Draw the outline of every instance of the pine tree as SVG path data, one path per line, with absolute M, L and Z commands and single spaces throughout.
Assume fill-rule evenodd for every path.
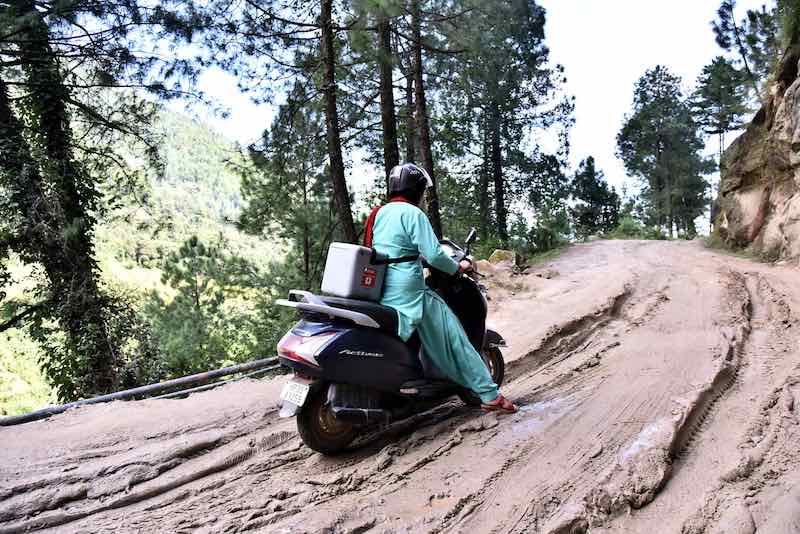
M 465 51 L 463 55 L 454 57 L 448 73 L 453 81 L 446 86 L 446 108 L 456 115 L 448 124 L 463 143 L 476 146 L 472 152 L 480 161 L 476 178 L 479 184 L 477 195 L 482 220 L 489 219 L 486 199 L 493 199 L 492 216 L 495 234 L 504 245 L 509 239 L 509 209 L 517 200 L 534 201 L 537 194 L 528 194 L 536 188 L 537 175 L 552 171 L 552 156 L 564 162 L 567 148 L 565 136 L 558 136 L 562 143 L 558 154 L 545 154 L 540 150 L 532 133 L 535 129 L 561 128 L 565 131 L 571 125 L 572 99 L 560 97 L 563 68 L 549 64 L 549 51 L 545 43 L 545 10 L 533 1 L 516 0 L 511 2 L 470 2 L 464 6 L 469 12 L 462 25 L 447 34 L 454 47 Z M 536 209 L 544 209 L 544 205 L 531 205 Z
M 347 188 L 340 136 L 339 115 L 337 104 L 336 60 L 333 15 L 333 0 L 321 0 L 321 13 L 320 17 L 321 35 L 321 51 L 323 71 L 322 91 L 324 95 L 326 123 L 326 133 L 328 148 L 330 172 L 335 202 L 343 235 L 348 242 L 357 243 L 358 235 L 353 221 L 350 198 Z
M 289 92 L 298 80 L 304 85 L 309 100 L 323 104 L 326 120 L 325 138 L 328 152 L 328 175 L 342 239 L 349 242 L 357 242 L 359 233 L 354 225 L 350 194 L 346 183 L 344 149 L 349 141 L 350 130 L 360 130 L 368 105 L 378 100 L 381 92 L 377 91 L 365 102 L 355 102 L 354 89 L 343 86 L 350 79 L 364 80 L 341 68 L 343 58 L 354 54 L 347 39 L 350 31 L 358 32 L 365 11 L 352 9 L 352 5 L 331 0 L 272 0 L 261 2 L 249 2 L 233 10 L 227 0 L 215 0 L 206 9 L 208 18 L 215 21 L 205 34 L 205 43 L 213 61 L 236 75 L 242 88 L 257 102 L 269 102 L 282 90 Z M 363 84 L 357 91 L 359 100 L 363 93 Z
M 780 50 L 778 20 L 775 9 L 768 10 L 765 5 L 759 10 L 748 10 L 744 19 L 737 22 L 735 12 L 736 0 L 723 0 L 717 12 L 717 18 L 712 24 L 717 43 L 724 50 L 735 53 L 742 65 L 743 76 L 741 81 L 750 87 L 755 98 L 760 98 L 779 57 Z
M 417 129 L 417 137 L 420 162 L 431 178 L 433 184 L 428 189 L 426 194 L 427 210 L 431 224 L 436 235 L 442 238 L 442 226 L 439 201 L 436 183 L 436 174 L 434 166 L 433 151 L 424 76 L 425 65 L 423 61 L 423 46 L 422 23 L 420 12 L 420 0 L 411 0 L 411 25 L 412 31 L 411 46 L 413 53 L 413 73 L 415 112 L 415 125 Z
M 719 55 L 712 62 L 704 68 L 697 81 L 697 87 L 693 96 L 691 104 L 695 119 L 707 135 L 717 135 L 719 144 L 719 164 L 721 165 L 726 133 L 741 128 L 744 123 L 744 117 L 749 111 L 745 103 L 746 97 L 744 93 L 741 73 L 737 71 L 730 61 Z
M 596 169 L 594 158 L 590 156 L 581 162 L 572 182 L 572 197 L 576 201 L 570 211 L 572 216 L 574 229 L 578 237 L 584 239 L 594 234 L 609 232 L 615 228 L 619 222 L 620 198 L 614 190 L 608 186 L 602 171 Z
M 242 191 L 246 204 L 241 216 L 240 225 L 248 232 L 270 238 L 278 237 L 291 245 L 284 263 L 278 291 L 299 288 L 313 291 L 319 288 L 329 243 L 336 237 L 336 219 L 333 215 L 329 184 L 326 178 L 326 151 L 316 140 L 324 136 L 324 118 L 319 110 L 305 104 L 308 96 L 299 82 L 289 96 L 287 103 L 281 106 L 271 128 L 264 133 L 262 144 L 250 147 L 250 156 L 255 168 L 244 168 Z
M 220 238 L 214 243 L 206 244 L 193 235 L 176 251 L 168 255 L 162 266 L 162 283 L 172 287 L 175 293 L 171 299 L 166 299 L 157 293 L 152 293 L 146 310 L 153 323 L 154 333 L 164 351 L 164 373 L 168 376 L 180 376 L 220 367 L 231 361 L 241 361 L 259 354 L 263 343 L 273 339 L 256 339 L 257 329 L 251 324 L 256 314 L 252 306 L 235 305 L 236 296 L 252 284 L 255 267 L 224 252 L 227 247 L 225 241 Z
M 623 161 L 630 175 L 640 177 L 647 187 L 643 194 L 650 207 L 651 222 L 665 229 L 670 235 L 674 229 L 690 233 L 694 232 L 694 219 L 704 211 L 707 203 L 706 193 L 708 184 L 704 177 L 711 169 L 712 163 L 701 156 L 703 145 L 698 126 L 693 120 L 689 106 L 680 89 L 681 80 L 661 65 L 647 71 L 636 83 L 634 93 L 633 111 L 626 119 L 617 137 L 618 155 Z
M 392 168 L 400 163 L 398 143 L 398 132 L 394 96 L 394 53 L 391 42 L 392 24 L 392 18 L 390 14 L 390 9 L 396 7 L 389 5 L 379 7 L 376 14 L 378 47 L 379 53 L 378 59 L 380 86 L 380 102 L 384 164 L 385 177 L 388 185 L 388 176 Z

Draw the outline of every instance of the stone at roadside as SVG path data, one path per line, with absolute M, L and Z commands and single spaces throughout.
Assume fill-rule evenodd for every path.
M 485 275 L 489 275 L 494 274 L 496 268 L 493 264 L 486 260 L 477 260 L 475 263 L 475 267 L 478 272 Z
M 557 270 L 553 269 L 545 269 L 541 271 L 536 273 L 536 276 L 542 278 L 547 279 L 551 279 L 556 277 L 560 274 Z
M 496 264 L 504 262 L 508 262 L 515 266 L 517 262 L 516 252 L 507 250 L 496 249 L 489 258 L 489 263 Z
M 514 276 L 526 275 L 531 274 L 527 271 L 529 271 L 529 266 L 521 265 L 513 265 L 511 275 Z

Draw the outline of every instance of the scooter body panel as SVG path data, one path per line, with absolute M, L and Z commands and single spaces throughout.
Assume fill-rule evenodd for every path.
M 361 327 L 345 330 L 332 341 L 316 358 L 323 370 L 324 378 L 329 381 L 357 385 L 397 394 L 405 382 L 423 379 L 423 370 L 416 353 L 398 338 L 372 328 Z
M 442 298 L 459 320 L 473 347 L 480 353 L 484 347 L 486 327 L 487 305 L 486 301 L 476 282 L 467 278 L 444 280 L 439 276 L 430 278 L 432 286 Z

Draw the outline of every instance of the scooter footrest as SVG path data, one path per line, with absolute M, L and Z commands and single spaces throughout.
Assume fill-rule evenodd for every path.
M 332 411 L 337 419 L 357 424 L 380 423 L 388 423 L 391 418 L 390 413 L 380 407 L 380 393 L 361 387 L 348 384 L 334 383 L 328 388 L 328 399 Z
M 382 410 L 337 407 L 333 406 L 332 410 L 336 418 L 343 421 L 355 424 L 362 424 L 381 423 L 388 424 L 391 419 L 389 412 Z
M 400 393 L 411 397 L 424 398 L 431 398 L 440 397 L 445 394 L 456 391 L 457 386 L 451 382 L 436 380 L 414 380 L 403 383 L 400 389 Z

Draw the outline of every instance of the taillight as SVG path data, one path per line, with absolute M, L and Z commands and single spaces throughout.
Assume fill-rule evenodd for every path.
M 332 332 L 320 334 L 308 337 L 299 336 L 289 331 L 278 343 L 277 348 L 279 355 L 298 362 L 319 367 L 316 357 L 319 353 L 339 332 Z

